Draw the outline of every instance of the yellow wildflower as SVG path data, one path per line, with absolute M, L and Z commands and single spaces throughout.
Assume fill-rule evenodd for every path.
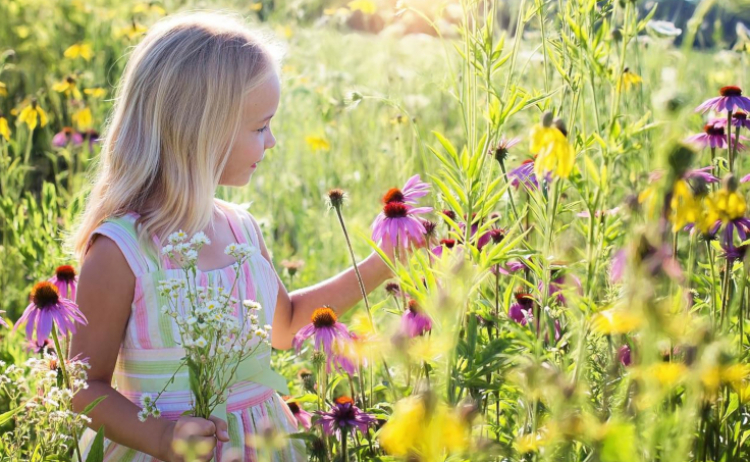
M 11 140 L 10 139 L 10 130 L 9 125 L 7 119 L 1 116 L 0 117 L 0 136 L 6 140 L 6 142 Z
M 699 201 L 696 200 L 689 185 L 685 180 L 680 179 L 675 182 L 673 188 L 672 197 L 670 203 L 671 214 L 670 219 L 673 224 L 673 231 L 676 232 L 689 223 L 696 223 L 699 219 L 701 210 Z
M 65 58 L 74 59 L 80 56 L 86 61 L 90 61 L 93 56 L 93 51 L 90 45 L 86 43 L 77 43 L 67 48 L 64 53 Z
M 133 40 L 140 37 L 146 33 L 148 29 L 146 27 L 139 24 L 134 21 L 132 21 L 130 25 L 126 27 L 118 29 L 115 35 L 117 38 L 126 37 L 131 40 Z
M 650 375 L 657 380 L 662 386 L 669 387 L 673 386 L 681 380 L 688 369 L 683 363 L 657 363 L 650 368 Z
M 135 14 L 142 13 L 146 14 L 150 13 L 154 13 L 161 16 L 166 15 L 166 10 L 162 7 L 155 3 L 151 2 L 146 3 L 144 2 L 136 4 L 133 8 L 131 13 Z
M 88 89 L 84 89 L 84 93 L 91 96 L 93 98 L 101 98 L 105 96 L 106 94 L 106 90 L 102 88 L 92 88 Z
M 594 330 L 603 334 L 625 334 L 633 331 L 639 327 L 642 322 L 642 318 L 633 313 L 628 312 L 622 309 L 614 308 L 594 314 L 593 323 Z
M 625 68 L 619 80 L 618 79 L 617 91 L 622 93 L 623 87 L 625 91 L 629 91 L 632 87 L 642 84 L 642 78 L 638 75 L 629 70 L 629 68 Z
M 92 114 L 90 108 L 85 107 L 72 114 L 72 119 L 76 124 L 80 132 L 81 131 L 85 131 L 92 127 L 93 119 Z
M 45 112 L 38 103 L 36 99 L 32 99 L 30 104 L 21 111 L 18 117 L 18 123 L 26 123 L 29 129 L 33 131 L 36 127 L 38 122 L 41 127 L 47 125 L 47 117 Z
M 259 11 L 262 9 L 263 5 L 263 4 L 259 2 L 257 3 L 252 3 L 249 5 L 249 9 L 252 11 Z
M 76 85 L 76 81 L 74 77 L 68 75 L 63 81 L 55 83 L 52 87 L 53 90 L 64 94 L 69 97 L 73 97 L 76 99 L 82 99 L 82 96 Z
M 557 121 L 558 126 L 553 126 L 552 114 L 548 112 L 544 115 L 542 124 L 535 126 L 532 130 L 530 138 L 531 140 L 531 152 L 537 155 L 534 165 L 535 175 L 539 178 L 543 178 L 549 171 L 561 178 L 567 178 L 572 171 L 575 159 L 575 154 L 560 126 L 561 121 Z
M 750 366 L 742 364 L 735 364 L 727 366 L 715 366 L 707 368 L 701 375 L 701 380 L 707 390 L 715 393 L 719 388 L 722 383 L 728 384 L 739 393 L 742 391 L 743 382 L 750 374 Z
M 354 0 L 347 4 L 348 8 L 352 11 L 356 11 L 358 10 L 365 14 L 373 14 L 377 12 L 377 7 L 375 3 L 371 0 Z
M 714 226 L 719 219 L 724 224 L 728 223 L 744 216 L 747 210 L 747 206 L 744 197 L 736 191 L 736 182 L 733 177 L 725 180 L 725 185 L 723 188 L 713 192 L 704 199 L 704 207 L 699 224 L 700 231 L 707 235 Z
M 326 150 L 330 150 L 330 144 L 324 137 L 314 136 L 310 136 L 305 136 L 305 140 L 310 147 L 313 151 Z
M 6 84 L 2 82 L 0 82 L 0 96 L 8 96 L 8 93 Z
M 420 460 L 431 461 L 444 459 L 444 454 L 462 450 L 466 448 L 468 442 L 466 425 L 457 412 L 441 402 L 435 403 L 432 410 L 428 412 L 426 399 L 420 396 L 411 396 L 396 403 L 393 414 L 380 431 L 378 435 L 381 444 L 388 454 L 399 456 L 416 456 Z

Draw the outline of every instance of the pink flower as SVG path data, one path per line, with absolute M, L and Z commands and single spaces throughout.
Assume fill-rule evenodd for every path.
M 418 199 L 428 194 L 430 188 L 429 184 L 421 181 L 419 173 L 409 179 L 402 189 L 392 188 L 384 195 L 382 200 L 385 205 L 391 202 L 399 202 L 412 205 L 416 205 Z
M 86 318 L 80 311 L 75 303 L 70 300 L 60 297 L 57 287 L 47 280 L 36 284 L 31 295 L 32 302 L 26 309 L 14 327 L 14 331 L 22 322 L 27 321 L 26 334 L 30 340 L 36 327 L 36 343 L 41 346 L 48 338 L 55 324 L 60 330 L 62 334 L 75 333 L 75 323 L 87 324 Z
M 64 265 L 58 267 L 55 271 L 55 275 L 48 281 L 56 286 L 61 297 L 75 301 L 78 278 L 74 268 L 69 265 Z
M 374 416 L 361 411 L 354 403 L 352 399 L 348 397 L 340 397 L 335 400 L 330 412 L 316 411 L 314 412 L 322 417 L 316 421 L 316 424 L 321 424 L 326 434 L 331 435 L 335 434 L 340 438 L 346 438 L 345 431 L 351 431 L 353 435 L 358 430 L 365 435 L 368 431 L 368 427 L 377 421 Z
M 289 400 L 285 402 L 294 416 L 298 424 L 302 426 L 305 430 L 309 430 L 312 426 L 311 419 L 312 415 L 300 407 L 299 403 L 293 400 Z M 290 397 L 285 397 L 286 400 Z
M 425 313 L 423 311 L 416 301 L 412 299 L 408 301 L 408 307 L 402 316 L 401 321 L 401 329 L 403 334 L 411 338 L 423 335 L 431 330 L 432 326 L 431 318 Z
M 75 146 L 80 146 L 83 142 L 83 137 L 80 133 L 76 132 L 70 127 L 64 127 L 61 131 L 54 135 L 52 142 L 53 147 L 63 147 L 67 145 L 72 141 Z
M 3 316 L 5 313 L 5 311 L 4 310 L 0 310 L 0 325 L 5 327 L 8 328 L 9 326 L 5 320 Z
M 377 242 L 382 239 L 390 238 L 391 242 L 394 247 L 400 245 L 405 248 L 408 248 L 410 243 L 414 243 L 418 245 L 422 245 L 426 242 L 424 237 L 426 230 L 421 220 L 415 215 L 432 212 L 432 207 L 413 207 L 401 202 L 392 201 L 385 204 L 382 212 L 377 216 L 372 225 L 373 232 L 372 239 Z
M 719 112 L 725 111 L 732 112 L 736 109 L 740 109 L 746 112 L 750 112 L 750 98 L 743 96 L 741 88 L 736 86 L 725 86 L 720 89 L 720 94 L 721 96 L 709 99 L 696 108 L 696 112 L 700 112 L 704 113 L 709 110 L 713 109 Z
M 331 308 L 326 306 L 315 310 L 312 315 L 311 319 L 311 323 L 299 330 L 293 339 L 293 347 L 299 352 L 304 341 L 310 337 L 314 337 L 315 349 L 317 351 L 323 350 L 326 356 L 328 372 L 333 365 L 338 369 L 343 369 L 350 374 L 354 372 L 355 368 L 351 361 L 339 355 L 335 349 L 338 343 L 343 343 L 351 341 L 351 336 L 345 325 L 337 321 L 337 316 Z

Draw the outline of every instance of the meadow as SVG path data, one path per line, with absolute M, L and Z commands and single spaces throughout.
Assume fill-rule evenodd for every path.
M 359 261 L 375 250 L 371 225 L 378 214 L 406 205 L 393 190 L 418 173 L 431 192 L 416 201 L 435 210 L 420 217 L 428 244 L 412 254 L 407 265 L 388 261 L 398 276 L 338 320 L 357 336 L 334 353 L 356 364 L 356 370 L 327 372 L 311 341 L 300 350 L 275 351 L 273 365 L 288 379 L 294 408 L 313 414 L 311 427 L 291 436 L 305 441 L 311 460 L 714 461 L 750 460 L 750 381 L 748 320 L 747 185 L 750 163 L 744 159 L 750 100 L 742 95 L 748 69 L 747 36 L 728 46 L 700 50 L 689 47 L 715 2 L 701 1 L 685 31 L 639 13 L 637 0 L 521 0 L 517 2 L 419 2 L 318 2 L 140 2 L 7 0 L 0 8 L 0 117 L 0 306 L 8 326 L 0 328 L 0 461 L 77 460 L 74 441 L 84 422 L 71 412 L 69 397 L 29 409 L 24 403 L 72 387 L 58 363 L 13 326 L 29 304 L 33 285 L 52 277 L 61 265 L 76 265 L 64 241 L 82 210 L 114 90 L 129 51 L 153 22 L 168 13 L 198 8 L 229 8 L 286 44 L 281 100 L 274 128 L 278 142 L 245 188 L 220 188 L 219 197 L 244 205 L 258 219 L 278 272 L 290 291 L 319 282 L 353 264 L 337 213 L 344 217 L 354 254 Z M 321 414 L 353 403 L 374 422 L 336 434 L 326 433 Z M 380 34 L 352 30 L 351 16 L 372 19 L 377 11 L 387 22 Z M 433 34 L 404 34 L 404 23 L 422 21 L 440 31 Z M 270 457 L 279 434 L 258 439 L 259 458 Z M 515 34 L 497 24 L 500 5 Z M 51 363 L 55 381 L 37 372 Z M 343 204 L 336 203 L 335 187 L 346 192 Z

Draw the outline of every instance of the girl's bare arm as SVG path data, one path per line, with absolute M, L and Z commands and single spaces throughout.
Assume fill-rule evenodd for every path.
M 279 349 L 287 349 L 291 348 L 293 338 L 299 329 L 310 323 L 310 319 L 314 310 L 325 305 L 330 305 L 338 315 L 342 315 L 362 299 L 361 291 L 354 268 L 350 267 L 342 272 L 313 286 L 297 290 L 289 294 L 278 275 L 276 275 L 279 287 L 278 296 L 272 327 L 272 347 Z M 366 259 L 359 263 L 358 267 L 364 283 L 366 292 L 369 293 L 393 275 L 391 271 L 376 252 L 372 252 Z M 259 239 L 261 254 L 271 263 L 271 259 L 265 244 L 259 227 L 253 217 L 252 221 Z M 391 248 L 386 250 L 386 254 L 393 260 Z
M 106 438 L 163 460 L 167 460 L 169 452 L 174 423 L 163 419 L 149 418 L 141 423 L 136 415 L 141 409 L 111 387 L 112 376 L 129 316 L 134 292 L 135 278 L 125 258 L 115 243 L 105 236 L 99 236 L 92 245 L 81 269 L 76 300 L 81 310 L 88 319 L 88 325 L 77 326 L 77 331 L 71 340 L 70 357 L 80 354 L 82 358 L 88 358 L 91 368 L 88 372 L 88 389 L 78 391 L 73 400 L 74 412 L 82 412 L 88 404 L 100 396 L 107 396 L 89 415 L 92 420 L 91 427 L 96 430 L 104 424 Z

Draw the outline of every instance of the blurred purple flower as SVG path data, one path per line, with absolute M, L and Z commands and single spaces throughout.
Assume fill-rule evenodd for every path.
M 709 99 L 696 108 L 695 112 L 700 112 L 704 113 L 712 109 L 716 110 L 718 112 L 728 111 L 732 112 L 736 109 L 740 109 L 746 112 L 750 112 L 750 99 L 742 95 L 742 91 L 740 87 L 736 86 L 725 86 L 720 89 L 720 95 L 721 96 Z
M 377 421 L 374 416 L 361 411 L 354 403 L 352 399 L 348 397 L 340 397 L 335 400 L 330 412 L 318 411 L 314 412 L 322 417 L 316 421 L 316 424 L 321 424 L 326 435 L 332 435 L 336 434 L 339 439 L 346 437 L 345 432 L 350 430 L 353 436 L 357 430 L 364 434 L 367 434 L 369 426 Z

